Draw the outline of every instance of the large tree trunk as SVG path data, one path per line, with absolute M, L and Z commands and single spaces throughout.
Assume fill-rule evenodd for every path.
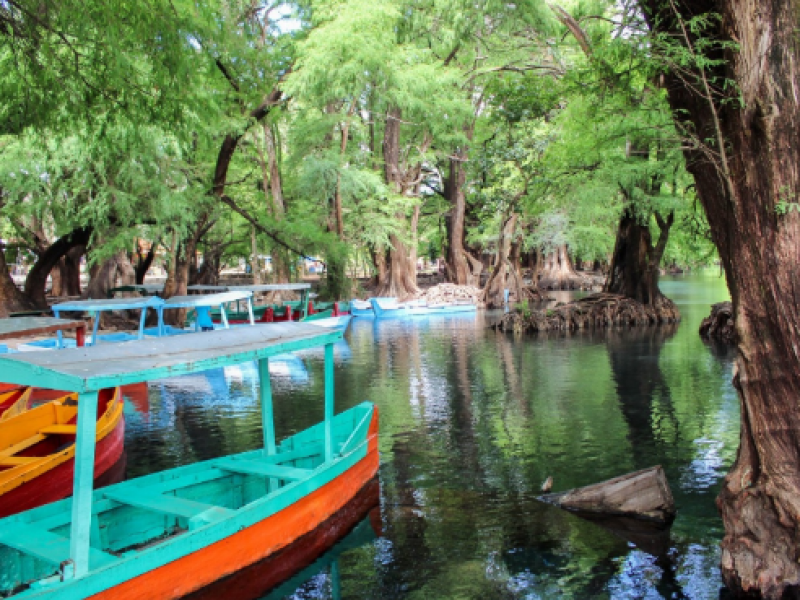
M 218 285 L 222 266 L 221 262 L 224 249 L 222 244 L 206 247 L 202 254 L 203 258 L 203 262 L 199 268 L 190 269 L 190 284 L 195 285 Z M 194 259 L 197 258 L 195 253 Z
M 63 295 L 70 297 L 81 296 L 81 260 L 86 252 L 86 246 L 82 245 L 78 245 L 69 250 L 58 265 L 61 272 L 61 282 Z
M 538 286 L 544 289 L 555 290 L 565 290 L 578 288 L 584 279 L 576 273 L 573 263 L 566 245 L 562 244 L 554 248 L 551 252 L 544 256 L 538 276 L 539 275 Z
M 450 205 L 450 213 L 447 220 L 447 244 L 446 263 L 449 280 L 458 285 L 479 285 L 481 268 L 474 270 L 475 261 L 471 260 L 464 245 L 466 218 L 466 199 L 465 195 L 466 173 L 464 166 L 467 157 L 466 149 L 460 149 L 450 158 L 449 173 L 444 186 L 444 194 Z
M 385 279 L 380 280 L 376 292 L 378 296 L 406 298 L 416 295 L 419 291 L 416 280 L 416 264 L 412 260 L 412 252 L 398 236 L 392 235 L 390 239 L 390 243 L 384 275 Z M 394 193 L 402 194 L 406 191 L 403 181 L 400 164 L 400 127 L 401 111 L 396 108 L 388 110 L 383 140 L 384 174 L 386 183 Z M 401 212 L 395 216 L 402 223 L 404 230 L 407 225 L 406 215 Z M 417 255 L 414 249 L 413 256 Z
M 712 57 L 726 60 L 689 71 L 685 65 L 667 80 L 669 99 L 680 128 L 695 134 L 694 148 L 684 151 L 729 282 L 739 340 L 734 383 L 740 393 L 742 422 L 738 456 L 717 501 L 727 531 L 722 543 L 722 573 L 725 583 L 735 592 L 777 598 L 800 593 L 800 412 L 797 406 L 800 395 L 800 287 L 797 262 L 800 255 L 800 212 L 794 210 L 800 191 L 800 104 L 797 91 L 800 69 L 797 29 L 800 0 L 673 0 L 674 4 L 655 0 L 640 0 L 654 29 L 682 42 L 691 54 L 696 53 L 694 35 L 676 16 L 679 12 L 685 19 L 706 12 L 715 12 L 704 38 L 732 42 Z M 723 102 L 709 81 L 730 91 L 732 97 Z
M 669 234 L 674 218 L 672 212 L 665 221 L 657 212 L 656 217 L 661 232 L 657 243 L 653 245 L 650 229 L 647 223 L 641 223 L 632 209 L 626 209 L 620 219 L 615 247 L 612 257 L 610 270 L 603 291 L 626 296 L 644 304 L 656 306 L 663 304 L 666 299 L 660 290 L 658 284 L 660 263 L 668 240 Z
M 36 308 L 33 304 L 17 287 L 12 278 L 7 265 L 5 257 L 5 247 L 0 241 L 0 317 L 6 317 L 11 312 L 29 310 Z
M 28 274 L 25 284 L 25 294 L 36 306 L 42 308 L 47 307 L 46 292 L 47 279 L 52 270 L 57 267 L 61 259 L 67 255 L 73 248 L 87 245 L 93 231 L 91 227 L 81 227 L 58 239 L 40 254 L 36 262 Z
M 518 275 L 509 260 L 514 232 L 518 216 L 513 214 L 501 223 L 497 247 L 495 266 L 483 290 L 483 300 L 490 309 L 504 306 L 504 291 L 507 287 L 507 278 L 511 278 L 514 285 L 515 295 L 519 302 L 522 295 Z
M 135 284 L 135 270 L 129 259 L 126 251 L 121 250 L 102 263 L 91 268 L 91 278 L 87 287 L 86 294 L 88 299 L 104 299 L 108 297 L 111 289 L 115 287 Z
M 262 170 L 262 180 L 265 193 L 269 190 L 272 201 L 271 207 L 268 205 L 275 220 L 280 221 L 284 218 L 286 210 L 282 187 L 278 147 L 271 125 L 263 122 L 264 143 L 266 155 L 262 152 L 257 144 L 256 145 Z M 285 283 L 289 281 L 289 269 L 287 257 L 279 248 L 275 247 L 271 253 L 272 283 Z
M 250 262 L 254 285 L 259 285 L 262 283 L 261 278 L 261 273 L 259 253 L 257 239 L 257 233 L 255 227 L 251 227 L 251 260 Z
M 137 244 L 136 253 L 137 261 L 134 266 L 135 272 L 135 283 L 141 286 L 144 282 L 146 275 L 153 263 L 159 242 L 155 241 L 151 243 L 147 253 L 144 252 L 144 247 L 141 239 L 137 239 Z

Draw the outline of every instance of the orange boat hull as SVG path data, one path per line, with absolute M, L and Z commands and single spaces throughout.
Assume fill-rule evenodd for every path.
M 376 475 L 379 462 L 377 443 L 378 415 L 376 410 L 373 415 L 369 430 L 368 450 L 366 456 L 340 476 L 283 510 L 235 534 L 179 559 L 92 596 L 91 599 L 118 600 L 143 600 L 180 598 L 276 553 L 315 529 L 346 505 Z
M 359 523 L 364 517 L 369 516 L 371 524 L 376 535 L 380 535 L 381 528 L 379 507 L 380 495 L 380 485 L 377 478 L 372 478 L 347 505 L 312 531 L 282 550 L 256 563 L 190 594 L 183 600 L 251 600 L 262 597 L 268 591 L 287 580 L 312 563 L 336 544 L 338 540 Z

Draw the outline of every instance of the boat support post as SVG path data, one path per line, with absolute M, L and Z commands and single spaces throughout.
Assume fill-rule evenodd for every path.
M 301 297 L 300 316 L 299 320 L 301 320 L 308 316 L 308 306 L 310 299 L 309 289 L 303 289 L 301 292 Z
M 325 413 L 324 423 L 325 443 L 325 461 L 329 462 L 333 460 L 333 442 L 332 423 L 334 412 L 334 351 L 332 342 L 325 345 L 325 363 L 324 370 L 325 392 L 325 405 L 324 409 Z
M 258 360 L 260 387 L 260 395 L 262 419 L 262 423 L 264 447 L 267 455 L 274 455 L 276 452 L 276 439 L 275 434 L 271 382 L 269 372 L 269 359 L 265 357 Z
M 57 349 L 61 349 L 64 347 L 62 330 L 58 329 L 56 333 L 57 335 L 57 346 L 56 344 Z M 54 307 L 53 311 L 55 318 L 60 318 L 60 314 L 58 309 Z M 77 329 L 76 331 L 76 339 L 77 337 Z
M 221 303 L 220 306 L 221 316 L 221 320 L 225 329 L 227 329 L 230 327 L 229 324 L 226 311 L 225 303 Z
M 144 331 L 146 322 L 147 310 L 147 306 L 141 308 L 140 320 L 138 334 L 138 339 L 140 340 L 144 339 Z
M 93 328 L 91 341 L 91 345 L 94 346 L 98 344 L 98 333 L 101 317 L 101 311 L 97 310 L 98 311 L 88 311 L 93 320 Z
M 72 516 L 70 543 L 70 555 L 73 565 L 73 576 L 78 579 L 89 572 L 89 555 L 91 531 L 93 486 L 96 437 L 96 422 L 98 399 L 98 391 L 79 394 L 76 436 L 76 447 L 74 461 Z
M 247 299 L 248 316 L 249 316 L 250 325 L 255 325 L 253 306 L 253 296 L 252 296 Z

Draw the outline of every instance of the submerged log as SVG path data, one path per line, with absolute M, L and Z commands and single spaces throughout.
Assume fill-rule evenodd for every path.
M 662 467 L 656 466 L 651 468 L 631 473 L 599 483 L 558 493 L 543 495 L 540 499 L 571 511 L 600 515 L 633 517 L 663 523 L 669 523 L 674 519 L 675 513 L 674 501 Z

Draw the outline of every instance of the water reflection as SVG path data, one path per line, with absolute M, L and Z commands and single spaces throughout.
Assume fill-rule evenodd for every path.
M 500 314 L 457 315 L 405 320 L 353 320 L 345 346 L 336 348 L 337 412 L 368 398 L 378 404 L 381 417 L 381 499 L 384 537 L 341 557 L 338 563 L 342 598 L 627 598 L 660 597 L 717 598 L 719 587 L 717 546 L 722 528 L 713 504 L 722 476 L 732 461 L 738 441 L 738 404 L 730 383 L 731 355 L 711 352 L 697 336 L 697 327 L 712 303 L 726 298 L 722 280 L 694 278 L 667 279 L 662 287 L 680 306 L 684 321 L 677 327 L 585 334 L 514 337 L 485 329 Z M 257 392 L 252 374 L 245 370 L 214 383 L 150 385 L 149 416 L 128 429 L 129 472 L 140 473 L 257 447 L 261 438 Z M 556 491 L 584 485 L 654 464 L 664 465 L 679 511 L 664 550 L 640 542 L 638 547 L 607 529 L 536 500 L 543 479 L 553 475 Z M 309 352 L 300 357 L 308 375 L 304 381 L 273 372 L 278 437 L 288 435 L 320 420 L 322 413 L 322 355 Z M 297 593 L 302 597 L 331 597 L 333 590 L 323 577 Z

